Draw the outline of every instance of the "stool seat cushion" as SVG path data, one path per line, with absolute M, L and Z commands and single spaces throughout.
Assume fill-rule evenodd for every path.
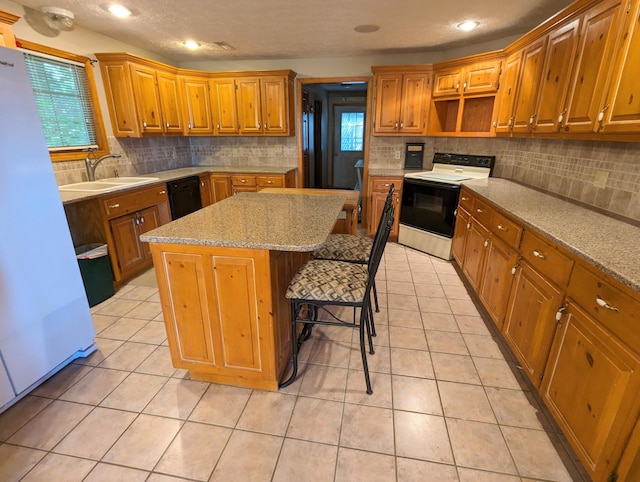
M 286 298 L 291 299 L 305 300 L 323 302 L 354 303 L 363 302 L 368 278 L 368 271 L 366 265 L 343 262 L 323 260 L 311 260 L 304 264 L 298 271 L 290 283 L 286 293 Z
M 348 261 L 354 263 L 360 263 L 367 264 L 373 243 L 371 238 L 358 236 L 347 234 L 330 234 L 325 243 L 313 253 L 313 257 L 317 259 Z

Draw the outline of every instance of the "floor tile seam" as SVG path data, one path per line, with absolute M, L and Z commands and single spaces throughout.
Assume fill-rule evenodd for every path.
M 124 378 L 116 388 L 111 392 L 109 396 L 129 378 L 132 374 L 152 376 L 165 379 L 160 387 L 154 394 L 140 411 L 129 410 L 122 408 L 116 407 L 112 407 L 101 405 L 107 400 L 108 396 L 100 402 L 97 406 L 102 408 L 111 409 L 130 412 L 134 413 L 152 415 L 157 415 L 145 412 L 146 409 L 160 392 L 167 384 L 172 377 L 167 377 L 159 375 L 147 374 L 142 374 L 131 371 L 128 376 Z M 173 417 L 164 417 L 167 418 L 175 418 Z
M 158 323 L 154 320 L 140 320 L 143 321 L 147 321 L 147 323 L 126 339 L 118 338 L 111 337 L 103 335 L 104 330 L 108 329 L 110 327 L 107 327 L 99 333 L 95 334 L 100 338 L 115 341 L 119 341 L 136 343 L 147 344 L 156 346 L 160 346 L 164 341 L 157 344 L 156 343 L 137 341 L 130 340 L 135 336 L 142 330 L 151 322 Z
M 121 345 L 117 348 L 96 366 L 96 368 L 104 368 L 109 369 L 109 367 L 102 366 L 110 357 L 114 355 L 117 350 L 121 348 L 124 344 L 129 343 L 135 343 L 143 345 L 156 346 L 162 346 L 162 344 L 158 345 L 153 344 L 124 341 Z M 131 373 L 135 372 L 135 370 L 139 368 L 151 355 L 155 350 L 153 350 L 142 360 L 134 367 L 130 370 L 119 370 L 124 371 Z M 113 341 L 122 341 L 120 340 L 110 340 Z

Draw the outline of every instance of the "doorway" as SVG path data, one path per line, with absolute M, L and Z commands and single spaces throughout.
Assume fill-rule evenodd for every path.
M 299 171 L 298 183 L 300 187 L 347 189 L 363 189 L 357 181 L 365 175 L 368 155 L 369 139 L 369 105 L 370 77 L 362 78 L 336 78 L 298 79 L 298 93 L 297 116 L 300 120 L 299 159 L 298 165 Z

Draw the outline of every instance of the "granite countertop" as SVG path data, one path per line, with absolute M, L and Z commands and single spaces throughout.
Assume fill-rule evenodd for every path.
M 158 178 L 158 183 L 165 182 L 192 176 L 196 176 L 202 173 L 220 173 L 231 174 L 235 173 L 246 174 L 285 174 L 297 169 L 297 167 L 283 166 L 261 166 L 243 167 L 217 166 L 198 166 L 194 167 L 182 168 L 138 175 L 137 173 L 134 177 L 139 177 Z M 119 189 L 107 192 L 97 193 L 78 191 L 61 191 L 60 194 L 63 204 L 67 204 L 98 197 L 107 194 L 111 194 L 137 188 L 150 186 L 154 183 L 130 187 L 124 186 Z
M 394 169 L 392 168 L 374 168 L 368 170 L 368 175 L 371 177 L 387 177 L 385 176 L 394 177 L 404 177 L 405 173 L 416 172 L 418 171 L 414 169 L 410 170 L 399 168 Z
M 587 261 L 636 291 L 640 292 L 640 227 L 635 226 L 572 203 L 504 179 L 490 178 L 481 180 L 467 181 L 461 183 L 475 193 L 497 205 L 525 226 L 543 234 L 579 257 Z
M 319 203 L 317 195 L 258 193 L 239 193 L 172 222 L 159 227 L 146 233 L 140 237 L 141 241 L 163 243 L 245 248 L 308 252 L 316 249 L 325 242 L 343 208 L 347 196 L 341 195 L 325 195 Z

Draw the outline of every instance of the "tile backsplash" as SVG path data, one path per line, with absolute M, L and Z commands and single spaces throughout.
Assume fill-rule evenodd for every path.
M 285 166 L 297 167 L 298 159 L 298 146 L 296 137 L 219 137 L 215 138 L 205 137 L 190 137 L 191 152 L 194 166 L 227 166 L 238 167 L 249 166 L 253 167 L 266 166 Z
M 403 168 L 405 146 L 406 142 L 425 142 L 425 151 L 423 169 L 430 170 L 433 152 L 445 152 L 497 156 L 493 176 L 508 179 L 580 202 L 635 221 L 640 221 L 640 143 L 633 143 L 545 139 L 424 137 L 417 138 L 371 137 L 369 168 Z M 603 188 L 593 186 L 597 174 L 605 174 L 607 179 Z M 396 151 L 400 151 L 400 159 L 395 159 Z

